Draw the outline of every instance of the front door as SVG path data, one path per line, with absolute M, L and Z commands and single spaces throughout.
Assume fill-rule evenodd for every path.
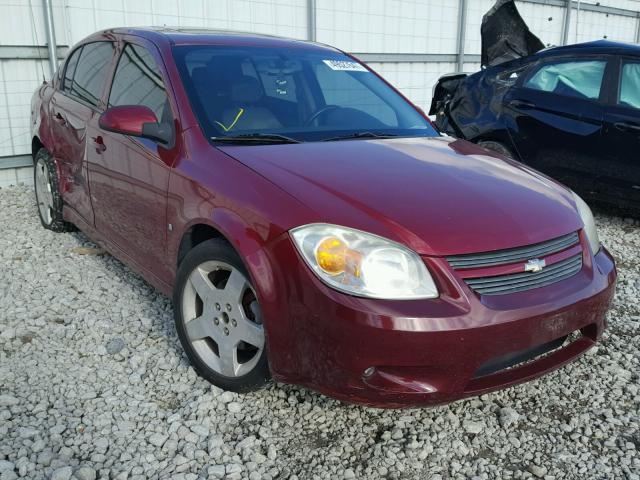
M 601 137 L 604 108 L 600 98 L 607 60 L 600 58 L 582 58 L 578 59 L 557 59 L 540 63 L 531 68 L 505 96 L 503 110 L 511 137 L 523 161 L 576 189 L 584 191 L 592 189 L 600 157 Z
M 170 280 L 170 265 L 166 258 L 166 244 L 167 234 L 166 209 L 169 173 L 175 157 L 175 145 L 162 145 L 149 139 L 137 138 L 102 130 L 96 117 L 89 127 L 92 144 L 88 151 L 89 175 L 96 228 L 138 265 L 163 280 Z M 154 111 L 158 119 L 173 125 L 173 118 L 162 76 L 148 47 L 127 42 L 124 47 L 116 68 L 108 99 L 108 107 L 124 105 L 144 105 Z
M 606 107 L 604 120 L 603 147 L 604 155 L 601 166 L 601 196 L 619 205 L 640 208 L 640 160 L 638 154 L 640 147 L 640 60 L 623 58 L 617 70 L 613 99 L 611 103 Z

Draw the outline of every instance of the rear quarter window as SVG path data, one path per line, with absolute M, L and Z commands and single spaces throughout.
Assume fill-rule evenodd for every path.
M 110 42 L 94 42 L 83 45 L 73 77 L 70 88 L 68 86 L 67 75 L 65 75 L 65 89 L 78 98 L 91 105 L 97 106 L 103 89 L 114 51 L 114 45 Z
M 69 58 L 66 64 L 63 81 L 62 89 L 68 91 L 72 90 L 73 82 L 73 77 L 75 73 L 76 67 L 82 50 L 82 46 L 73 52 Z

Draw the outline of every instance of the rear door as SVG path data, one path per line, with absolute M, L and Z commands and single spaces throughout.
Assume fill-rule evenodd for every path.
M 167 232 L 166 213 L 169 172 L 176 158 L 176 141 L 167 146 L 146 138 L 138 138 L 102 130 L 97 118 L 91 124 L 89 133 L 94 143 L 88 150 L 89 175 L 96 227 L 107 239 L 115 244 L 134 262 L 158 277 L 166 281 L 171 275 L 166 256 L 166 236 Z M 171 125 L 175 132 L 174 117 L 166 87 L 166 82 L 158 66 L 162 61 L 156 47 L 140 39 L 132 39 L 122 45 L 122 52 L 119 57 L 108 96 L 108 107 L 128 105 L 141 105 L 149 107 L 160 121 Z
M 583 191 L 591 190 L 598 172 L 604 111 L 602 87 L 609 62 L 603 57 L 581 57 L 577 58 L 557 58 L 545 60 L 531 67 L 506 94 L 503 101 L 503 115 L 512 140 L 522 160 L 566 184 Z
M 53 95 L 50 104 L 50 110 L 52 135 L 55 140 L 52 153 L 57 160 L 59 166 L 65 204 L 76 211 L 87 223 L 92 225 L 94 220 L 89 191 L 86 162 L 87 125 L 99 112 L 99 102 L 105 83 L 106 74 L 112 58 L 114 49 L 112 42 L 100 42 L 83 44 L 69 55 L 59 87 Z
M 630 204 L 636 207 L 640 206 L 640 160 L 638 154 L 640 147 L 640 59 L 623 57 L 616 63 L 613 93 L 611 100 L 605 110 L 603 138 L 603 149 L 604 155 L 601 164 L 601 195 L 620 205 Z

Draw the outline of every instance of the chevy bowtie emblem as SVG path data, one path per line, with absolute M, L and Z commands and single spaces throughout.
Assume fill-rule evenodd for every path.
M 546 265 L 546 264 L 545 260 L 535 259 L 531 259 L 526 262 L 524 267 L 524 271 L 527 272 L 538 272 L 542 270 Z

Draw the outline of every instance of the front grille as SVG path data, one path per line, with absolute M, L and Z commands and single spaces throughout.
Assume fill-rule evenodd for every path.
M 535 258 L 540 258 L 563 250 L 579 243 L 579 237 L 577 232 L 572 233 L 547 241 L 527 246 L 482 253 L 450 256 L 445 258 L 452 268 L 457 269 L 479 268 L 514 263 L 520 261 L 525 261 Z
M 528 272 L 477 278 L 468 278 L 464 280 L 471 289 L 482 295 L 498 295 L 518 292 L 546 286 L 568 278 L 578 273 L 582 267 L 582 252 L 566 259 L 550 265 L 538 272 Z

